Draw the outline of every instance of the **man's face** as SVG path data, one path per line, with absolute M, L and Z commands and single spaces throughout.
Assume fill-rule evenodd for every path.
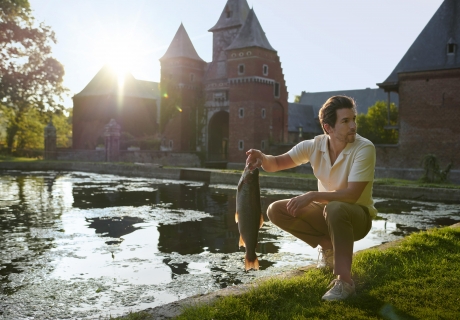
M 357 128 L 356 121 L 356 116 L 353 109 L 343 108 L 336 111 L 337 115 L 337 120 L 335 124 L 334 128 L 330 128 L 328 132 L 331 138 L 343 142 L 352 143 L 355 141 Z

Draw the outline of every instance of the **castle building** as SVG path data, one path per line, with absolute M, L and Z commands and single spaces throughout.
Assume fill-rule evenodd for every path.
M 287 142 L 288 105 L 287 100 L 288 94 L 280 59 L 275 49 L 271 46 L 253 9 L 250 9 L 246 0 L 228 0 L 217 22 L 209 31 L 213 33 L 213 53 L 211 62 L 205 62 L 198 55 L 182 23 L 161 61 L 162 116 L 161 121 L 165 125 L 162 129 L 163 147 L 175 151 L 187 152 L 204 151 L 208 164 L 244 163 L 246 158 L 245 152 L 251 148 L 268 150 L 269 146 Z
M 454 169 L 459 169 L 460 157 L 460 127 L 458 123 L 460 116 L 460 56 L 458 44 L 460 40 L 460 0 L 445 0 L 385 81 L 376 85 L 388 92 L 394 92 L 399 94 L 399 142 L 397 146 L 377 150 L 377 165 L 382 167 L 415 168 L 420 167 L 421 159 L 424 155 L 435 154 L 443 164 L 451 162 L 454 164 Z
M 137 80 L 130 73 L 118 74 L 109 66 L 105 65 L 100 70 L 81 92 L 73 96 L 73 109 L 72 126 L 73 130 L 72 139 L 72 148 L 76 150 L 93 149 L 104 142 L 104 127 L 113 119 L 120 125 L 123 132 L 134 138 L 140 139 L 153 136 L 158 128 L 157 122 L 159 103 L 159 83 Z

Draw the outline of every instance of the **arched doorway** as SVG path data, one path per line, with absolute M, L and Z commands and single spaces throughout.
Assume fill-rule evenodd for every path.
M 212 163 L 216 164 L 221 163 L 226 163 L 228 158 L 228 150 L 229 128 L 229 113 L 225 111 L 219 111 L 212 116 L 209 122 L 208 131 L 208 157 L 207 161 L 209 166 Z

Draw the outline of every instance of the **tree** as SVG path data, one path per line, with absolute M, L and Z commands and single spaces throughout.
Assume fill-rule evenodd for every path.
M 388 126 L 388 116 L 387 103 L 384 101 L 377 101 L 373 106 L 369 107 L 367 115 L 362 113 L 358 115 L 356 120 L 358 128 L 358 133 L 371 141 L 375 144 L 396 144 L 398 141 L 398 131 L 395 129 L 387 129 L 384 127 Z M 390 107 L 390 126 L 396 126 L 398 119 L 398 110 L 395 104 L 391 102 Z
M 295 95 L 294 99 L 294 103 L 300 103 L 301 95 Z
M 0 0 L 0 102 L 8 111 L 8 117 L 6 118 L 7 146 L 10 153 L 18 132 L 21 128 L 21 122 L 26 119 L 25 115 L 32 109 L 42 113 L 51 110 L 62 110 L 62 96 L 66 91 L 62 84 L 64 72 L 63 66 L 51 56 L 51 45 L 56 42 L 55 33 L 48 27 L 41 23 L 37 26 L 31 13 L 30 6 L 28 0 Z M 29 128 L 30 123 L 25 127 Z
M 31 150 L 44 149 L 44 129 L 51 119 L 53 124 L 56 129 L 57 141 L 57 146 L 66 148 L 70 146 L 70 139 L 72 131 L 72 110 L 66 111 L 70 114 L 68 116 L 60 110 L 45 113 L 41 112 L 35 108 L 31 108 L 21 114 L 20 118 L 14 117 L 14 110 L 10 108 L 5 108 L 0 105 L 0 110 L 3 114 L 4 118 L 9 119 L 9 121 L 18 121 L 14 124 L 18 128 L 13 143 L 18 154 L 30 153 Z

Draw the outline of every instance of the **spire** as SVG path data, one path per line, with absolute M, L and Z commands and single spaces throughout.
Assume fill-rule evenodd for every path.
M 249 11 L 249 6 L 246 0 L 228 0 L 226 5 L 222 12 L 220 17 L 217 23 L 208 31 L 213 32 L 222 29 L 236 27 L 243 25 L 244 21 L 245 21 Z
M 235 39 L 231 44 L 226 50 L 243 48 L 252 47 L 259 47 L 267 49 L 276 52 L 276 50 L 271 46 L 253 9 L 251 9 L 244 24 L 241 28 L 238 34 Z
M 160 61 L 166 59 L 172 58 L 183 57 L 189 58 L 195 60 L 203 61 L 198 55 L 184 27 L 182 22 L 176 33 L 171 43 L 166 52 L 162 58 L 160 58 Z

